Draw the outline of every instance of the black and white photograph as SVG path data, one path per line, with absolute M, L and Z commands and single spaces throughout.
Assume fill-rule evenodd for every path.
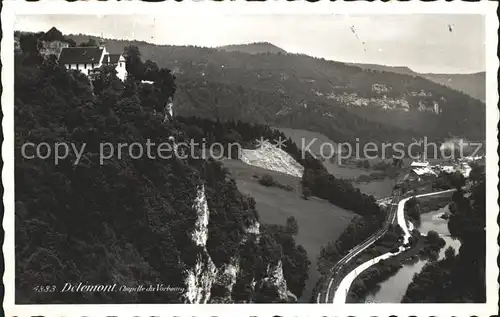
M 2 55 L 2 86 L 4 185 L 4 201 L 6 316 L 23 316 L 24 309 L 70 309 L 77 316 L 83 303 L 95 308 L 107 304 L 151 315 L 147 304 L 224 304 L 253 313 L 252 307 L 233 304 L 275 304 L 276 312 L 285 306 L 290 316 L 333 313 L 335 306 L 316 304 L 342 305 L 342 314 L 351 313 L 348 304 L 366 314 L 401 312 L 431 304 L 449 304 L 449 313 L 495 314 L 498 297 L 497 239 L 498 191 L 496 60 L 488 61 L 497 45 L 496 33 L 490 46 L 487 13 L 398 13 L 372 14 L 368 12 L 255 14 L 175 15 L 175 10 L 117 14 L 108 7 L 99 12 L 14 13 L 3 28 Z M 193 306 L 201 313 L 216 314 L 218 305 Z M 174 305 L 176 313 L 189 305 Z

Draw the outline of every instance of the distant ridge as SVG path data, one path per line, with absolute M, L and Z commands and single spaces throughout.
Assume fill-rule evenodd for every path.
M 419 74 L 415 72 L 408 67 L 404 66 L 391 66 L 374 64 L 356 63 L 346 63 L 346 64 L 359 67 L 363 69 L 367 69 L 377 71 L 381 71 L 390 72 L 407 75 L 419 75 Z
M 368 69 L 376 71 L 382 71 L 414 76 L 419 76 L 461 92 L 465 93 L 474 98 L 485 102 L 486 92 L 486 72 L 481 72 L 466 74 L 447 74 L 425 73 L 418 73 L 405 66 L 390 66 L 373 64 L 355 63 L 348 63 L 348 65 L 356 66 L 364 69 Z
M 250 54 L 262 54 L 266 53 L 277 54 L 286 54 L 287 52 L 279 47 L 275 45 L 268 42 L 257 42 L 255 43 L 243 44 L 239 44 L 229 45 L 218 47 L 218 49 L 223 50 L 229 52 L 233 52 L 235 51 Z
M 486 72 L 477 72 L 479 73 L 463 74 L 435 74 L 431 73 L 427 74 L 421 74 L 419 75 L 430 80 L 437 83 L 447 86 L 451 88 L 465 93 L 469 95 L 474 98 L 478 99 L 485 102 L 486 96 Z

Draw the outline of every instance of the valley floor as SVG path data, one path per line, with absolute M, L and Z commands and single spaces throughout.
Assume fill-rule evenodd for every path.
M 315 284 L 321 275 L 317 270 L 317 258 L 320 252 L 321 246 L 336 240 L 348 225 L 355 214 L 351 212 L 331 204 L 324 200 L 312 197 L 307 200 L 301 199 L 300 179 L 298 178 L 248 165 L 238 160 L 225 160 L 224 164 L 230 171 L 237 182 L 238 188 L 241 192 L 253 196 L 256 202 L 256 207 L 262 223 L 277 224 L 285 225 L 287 217 L 294 216 L 299 224 L 299 231 L 296 239 L 297 243 L 302 245 L 306 250 L 311 263 L 309 271 L 309 278 L 303 293 L 299 301 L 308 302 Z M 268 174 L 281 184 L 293 186 L 294 190 L 290 191 L 274 187 L 266 187 L 260 184 L 253 175 L 261 175 Z
M 363 183 L 359 183 L 353 182 L 352 185 L 357 188 L 363 193 L 369 195 L 373 195 L 376 200 L 391 196 L 395 183 L 394 179 L 387 178 L 382 180 L 374 180 L 369 182 Z

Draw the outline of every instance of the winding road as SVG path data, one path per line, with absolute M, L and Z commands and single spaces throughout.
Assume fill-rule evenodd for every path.
M 366 269 L 382 260 L 396 255 L 407 250 L 402 245 L 397 253 L 387 253 L 365 262 L 355 268 L 346 275 L 339 273 L 343 270 L 345 265 L 349 264 L 358 255 L 370 246 L 386 233 L 389 225 L 397 222 L 404 232 L 404 245 L 409 241 L 410 233 L 404 215 L 404 205 L 411 197 L 400 200 L 401 195 L 401 191 L 398 190 L 393 192 L 393 198 L 387 219 L 385 225 L 378 231 L 369 238 L 354 248 L 331 268 L 328 284 L 325 289 L 319 292 L 316 299 L 318 303 L 345 303 L 348 291 L 355 278 Z M 445 190 L 447 191 L 434 192 L 415 196 L 416 198 L 441 194 L 454 191 L 455 190 Z
M 331 296 L 340 283 L 339 274 L 343 267 L 347 264 L 363 251 L 370 246 L 386 233 L 389 224 L 394 223 L 397 217 L 397 211 L 396 207 L 402 192 L 399 190 L 393 191 L 393 197 L 385 225 L 378 231 L 363 242 L 355 247 L 332 267 L 330 271 L 330 275 L 328 284 L 325 290 L 319 293 L 317 297 L 317 303 L 326 303 L 331 302 Z

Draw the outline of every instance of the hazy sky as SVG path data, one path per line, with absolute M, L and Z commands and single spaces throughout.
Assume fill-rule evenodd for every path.
M 467 73 L 485 70 L 485 18 L 479 15 L 412 15 L 383 15 L 361 16 L 331 15 L 276 15 L 218 16 L 190 17 L 169 15 L 145 16 L 108 15 L 104 16 L 58 15 L 19 16 L 14 27 L 18 30 L 35 31 L 46 31 L 54 25 L 65 34 L 72 33 L 79 33 L 102 36 L 107 38 L 134 39 L 160 44 L 181 45 L 216 46 L 256 42 L 270 42 L 291 53 L 300 53 L 332 60 L 347 62 L 373 63 L 396 66 L 407 66 L 418 72 L 449 73 Z

